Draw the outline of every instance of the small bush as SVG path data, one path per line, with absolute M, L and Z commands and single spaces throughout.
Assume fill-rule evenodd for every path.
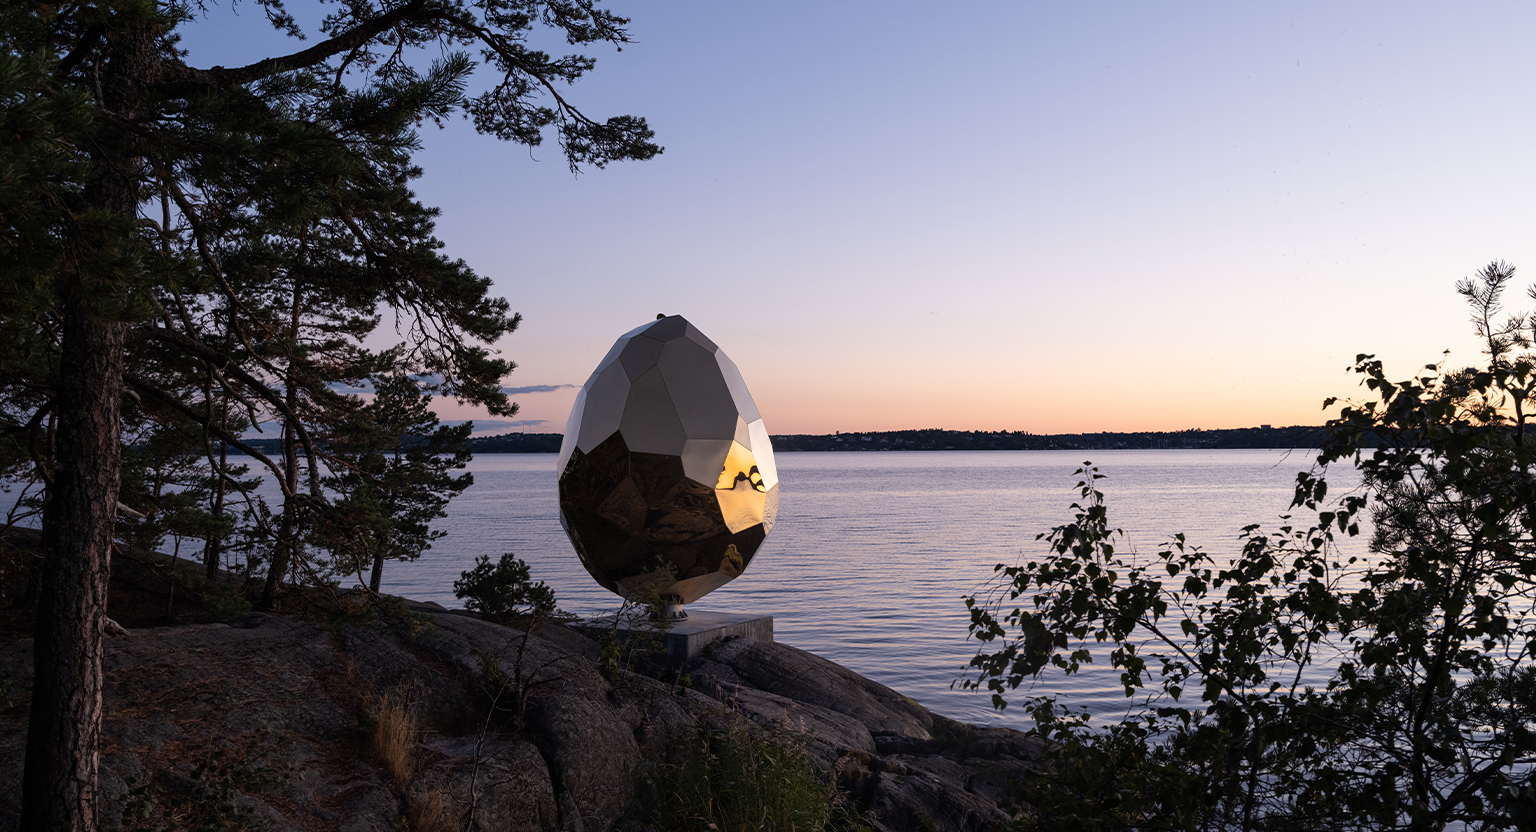
M 199 579 L 192 588 L 199 593 L 199 600 L 203 608 L 218 621 L 225 621 L 242 616 L 251 611 L 252 605 L 239 588 L 223 582 Z
M 554 593 L 545 583 L 533 581 L 527 564 L 511 553 L 506 553 L 494 565 L 487 556 L 480 556 L 474 568 L 461 573 L 461 578 L 454 583 L 454 595 L 465 602 L 466 609 L 490 621 L 509 625 L 520 616 L 536 613 L 548 614 L 556 610 Z
M 630 587 L 620 607 L 610 616 L 593 619 L 593 623 L 604 622 L 595 632 L 599 648 L 598 668 L 602 676 L 610 682 L 616 682 L 624 671 L 633 670 L 639 665 L 643 672 L 652 673 L 661 669 L 655 665 L 655 658 L 664 650 L 664 634 L 672 628 L 674 622 L 664 613 L 669 601 L 660 591 L 675 584 L 675 567 L 667 563 L 639 584 Z
M 813 832 L 866 829 L 830 780 L 818 776 L 812 768 L 803 736 L 786 732 L 768 733 L 731 714 L 724 729 L 698 729 L 679 742 L 672 764 L 662 766 L 656 785 L 659 792 L 646 821 L 656 828 L 689 832 Z

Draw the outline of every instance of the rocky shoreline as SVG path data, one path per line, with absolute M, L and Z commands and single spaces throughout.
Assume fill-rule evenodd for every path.
M 107 644 L 100 802 L 104 828 L 114 828 L 126 810 L 167 817 L 180 805 L 207 801 L 212 791 L 257 826 L 281 832 L 394 830 L 422 795 L 434 795 L 459 827 L 486 830 L 642 830 L 656 765 L 664 763 L 679 737 L 735 719 L 801 742 L 815 770 L 840 790 L 847 805 L 875 830 L 996 830 L 1010 828 L 1020 807 L 1010 804 L 1011 784 L 1031 775 L 1039 759 L 1039 742 L 1007 729 L 974 727 L 938 716 L 896 692 L 811 653 L 783 644 L 732 639 L 713 644 L 677 673 L 654 676 L 624 668 L 601 673 L 599 642 L 564 626 L 547 622 L 529 634 L 431 604 L 407 603 L 413 615 L 393 623 L 360 624 L 253 613 L 228 622 L 136 628 Z M 31 674 L 31 641 L 15 640 L 0 648 L 0 830 L 16 829 Z M 405 703 L 421 720 L 408 784 L 392 773 L 368 738 L 382 702 Z

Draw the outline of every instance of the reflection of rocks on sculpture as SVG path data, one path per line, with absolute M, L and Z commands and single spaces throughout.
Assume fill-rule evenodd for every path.
M 565 434 L 559 460 L 560 519 L 585 567 L 602 586 L 626 597 L 670 567 L 675 580 L 659 591 L 688 604 L 743 573 L 773 525 L 778 497 L 778 481 L 768 434 L 737 368 L 716 345 L 680 316 L 669 316 L 636 329 L 619 338 L 578 394 Z

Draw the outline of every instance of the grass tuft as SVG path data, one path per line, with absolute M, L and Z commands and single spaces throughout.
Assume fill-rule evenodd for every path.
M 405 803 L 405 815 L 411 832 L 456 832 L 457 825 L 454 820 L 454 810 L 450 797 L 442 791 L 434 789 L 419 789 L 408 793 Z
M 372 746 L 402 796 L 404 825 L 411 832 L 456 832 L 455 809 L 451 797 L 443 790 L 417 786 L 414 782 L 419 761 L 418 743 L 423 732 L 415 709 L 409 701 L 397 693 L 387 694 L 379 701 L 367 720 Z
M 409 787 L 415 774 L 417 761 L 417 741 L 420 734 L 419 721 L 409 703 L 393 694 L 386 694 L 378 704 L 371 730 L 371 740 L 376 753 L 397 785 L 404 789 Z

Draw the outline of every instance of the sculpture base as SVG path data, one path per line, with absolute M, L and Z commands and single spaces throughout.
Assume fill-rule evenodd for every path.
M 692 610 L 685 619 L 673 622 L 670 628 L 661 633 L 651 622 L 638 623 L 631 627 L 619 626 L 618 631 L 619 637 L 627 639 L 633 636 L 659 637 L 661 641 L 660 659 L 669 667 L 677 668 L 713 642 L 731 637 L 740 637 L 748 640 L 773 642 L 773 617 L 747 613 L 737 614 Z

